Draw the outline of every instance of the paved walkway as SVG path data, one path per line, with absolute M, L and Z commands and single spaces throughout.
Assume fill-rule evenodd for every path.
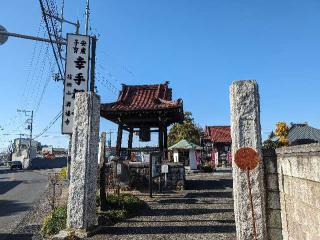
M 152 240 L 167 239 L 165 240 L 175 239 L 179 240 L 194 239 L 205 239 L 216 240 L 235 239 L 235 227 L 233 210 L 232 187 L 232 178 L 231 171 L 226 169 L 220 169 L 214 173 L 205 173 L 191 174 L 187 176 L 187 181 L 188 185 L 187 190 L 176 193 L 157 195 L 151 200 L 144 196 L 140 196 L 150 205 L 150 210 L 142 216 L 136 217 L 117 224 L 114 226 L 106 228 L 103 234 L 92 237 L 96 239 L 125 240 L 129 239 L 142 240 L 148 239 Z

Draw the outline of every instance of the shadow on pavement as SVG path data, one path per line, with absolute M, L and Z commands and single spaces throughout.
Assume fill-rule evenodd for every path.
M 199 201 L 196 199 L 190 198 L 190 199 L 174 198 L 170 199 L 166 199 L 160 200 L 158 202 L 162 204 L 174 204 L 178 203 L 185 204 L 195 204 Z
M 1 205 L 0 212 L 0 216 L 7 216 L 12 215 L 17 212 L 20 212 L 28 210 L 31 208 L 28 204 L 20 203 L 16 201 L 8 200 L 0 200 L 0 207 Z
M 192 226 L 166 226 L 152 227 L 148 226 L 144 227 L 107 227 L 103 229 L 100 233 L 104 233 L 118 235 L 125 235 L 130 234 L 128 235 L 143 234 L 190 234 L 213 233 L 231 233 L 235 232 L 235 227 L 234 225 L 230 226 L 219 225 L 207 226 L 200 225 L 196 225 Z
M 191 193 L 187 193 L 184 198 L 232 198 L 232 192 L 193 192 Z
M 216 222 L 226 224 L 235 224 L 235 221 L 233 220 L 224 220 L 206 219 L 201 219 L 187 220 L 185 219 L 181 220 L 175 219 L 177 220 L 147 220 L 131 219 L 127 219 L 126 222 L 131 223 L 140 223 L 144 222 L 148 223 L 152 222 L 153 223 L 170 223 L 179 222 L 183 223 L 190 222 L 198 222 L 196 223 L 207 222 L 212 223 Z
M 17 234 L 1 234 L 0 232 L 0 240 L 32 240 L 32 238 L 33 234 L 29 233 Z
M 22 183 L 24 181 L 16 181 L 12 180 L 14 181 L 0 181 L 0 194 L 3 194 L 14 188 L 18 185 Z
M 198 179 L 196 180 L 187 180 L 186 183 L 186 190 L 217 190 L 229 188 L 232 188 L 232 179 L 228 179 L 212 180 L 202 180 L 204 179 L 198 180 Z
M 231 209 L 221 208 L 217 209 L 199 208 L 191 208 L 185 209 L 181 208 L 183 209 L 153 209 L 149 211 L 144 214 L 141 215 L 144 216 L 185 216 L 198 215 L 202 215 L 214 213 L 221 213 L 232 212 L 235 210 Z

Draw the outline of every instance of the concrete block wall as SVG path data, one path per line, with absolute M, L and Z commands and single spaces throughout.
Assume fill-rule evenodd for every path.
M 320 144 L 308 144 L 277 149 L 277 153 L 278 165 L 277 169 L 279 176 L 279 184 L 280 196 L 281 214 L 283 230 L 283 239 L 288 240 L 320 240 Z
M 277 156 L 275 150 L 271 149 L 266 149 L 268 150 L 263 150 L 263 158 L 265 179 L 266 197 L 266 204 L 267 226 L 267 235 L 269 240 L 283 240 L 282 233 L 281 213 L 280 198 L 279 185 L 278 181 L 277 164 Z

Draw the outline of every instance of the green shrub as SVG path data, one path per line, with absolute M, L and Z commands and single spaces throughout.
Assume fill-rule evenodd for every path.
M 45 217 L 41 230 L 41 235 L 44 236 L 48 236 L 53 235 L 59 233 L 59 231 L 64 229 L 66 228 L 67 210 L 67 206 L 62 206 L 55 209 L 54 209 L 52 213 Z
M 102 215 L 105 215 L 114 221 L 118 221 L 127 218 L 132 217 L 138 215 L 140 211 L 144 208 L 145 204 L 145 203 L 138 198 L 131 194 L 127 193 L 124 194 L 120 194 L 119 196 L 111 194 L 110 193 L 107 197 L 107 211 L 101 212 Z M 98 204 L 99 202 L 99 195 L 97 195 L 97 199 L 96 200 Z
M 108 217 L 113 221 L 117 221 L 122 220 L 128 217 L 128 212 L 125 210 L 109 210 L 105 212 L 102 213 L 104 214 Z
M 67 179 L 68 176 L 66 175 L 68 174 L 67 171 L 67 167 L 64 167 L 60 170 L 59 175 L 60 179 L 63 180 Z

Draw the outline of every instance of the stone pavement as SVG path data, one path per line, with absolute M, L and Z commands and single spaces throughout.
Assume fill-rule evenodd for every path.
M 150 239 L 155 240 L 164 239 L 168 240 L 173 239 L 205 239 L 216 240 L 235 239 L 235 226 L 233 209 L 232 186 L 232 177 L 230 169 L 220 169 L 214 173 L 195 173 L 187 175 L 187 190 L 174 193 L 158 194 L 151 200 L 145 195 L 138 196 L 147 202 L 150 208 L 141 216 L 129 219 L 125 221 L 104 229 L 102 234 L 96 235 L 91 239 L 108 239 L 112 240 L 143 239 Z

